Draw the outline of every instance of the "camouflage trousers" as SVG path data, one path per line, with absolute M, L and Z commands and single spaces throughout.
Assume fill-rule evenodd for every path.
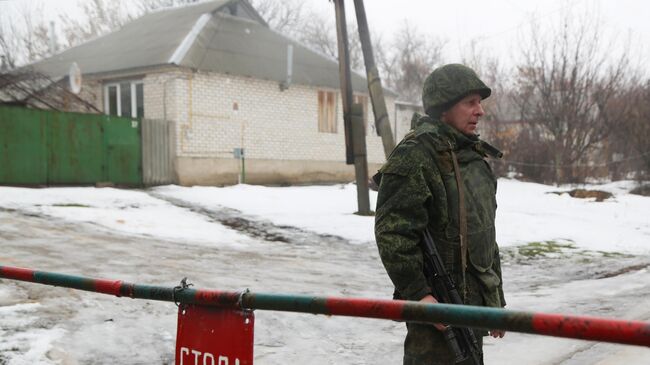
M 455 364 L 455 359 L 444 338 L 442 333 L 432 325 L 413 323 L 407 323 L 407 334 L 404 345 L 404 352 L 403 365 L 451 365 Z M 472 305 L 484 305 L 480 291 L 479 284 L 472 275 L 468 274 L 466 279 L 467 283 L 467 298 L 466 303 Z M 482 352 L 482 337 L 488 333 L 482 330 L 474 330 L 475 336 Z M 472 359 L 468 359 L 460 364 L 467 365 L 472 364 Z

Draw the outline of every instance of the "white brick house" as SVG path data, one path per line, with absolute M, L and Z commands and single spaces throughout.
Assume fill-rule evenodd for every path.
M 244 170 L 246 182 L 274 184 L 350 181 L 354 178 L 353 166 L 345 164 L 345 143 L 337 62 L 273 31 L 245 0 L 222 0 L 152 13 L 132 22 L 115 32 L 66 51 L 34 65 L 38 70 L 53 76 L 64 75 L 71 62 L 77 62 L 84 73 L 82 96 L 108 114 L 164 120 L 173 124 L 173 155 L 175 180 L 182 185 L 217 185 L 237 183 Z M 367 149 L 370 175 L 385 161 L 381 139 L 374 131 L 374 121 L 368 99 L 366 81 L 361 75 L 353 74 L 354 94 L 368 112 Z M 397 140 L 407 132 L 411 111 L 408 105 L 395 106 L 395 95 L 387 91 L 387 107 L 393 128 L 397 128 Z M 291 82 L 288 88 L 279 86 L 287 79 L 287 61 L 289 44 L 293 53 Z M 233 156 L 234 149 L 245 150 L 245 163 Z

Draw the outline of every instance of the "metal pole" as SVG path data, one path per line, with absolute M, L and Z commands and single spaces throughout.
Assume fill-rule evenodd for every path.
M 97 279 L 14 267 L 0 266 L 0 278 L 4 278 L 64 287 L 118 296 L 235 309 L 254 309 L 384 319 L 429 323 L 443 323 L 452 325 L 486 329 L 499 329 L 516 332 L 650 347 L 650 322 L 622 320 L 599 317 L 541 313 L 472 306 L 447 304 L 425 304 L 417 302 L 398 300 L 383 300 L 360 298 L 323 297 L 300 295 L 242 292 L 166 287 L 135 284 L 117 280 Z
M 367 76 L 368 88 L 375 118 L 375 125 L 378 132 L 382 139 L 385 156 L 387 159 L 395 146 L 395 141 L 391 129 L 386 105 L 380 78 L 375 62 L 372 47 L 366 15 L 363 0 L 354 0 L 355 9 L 359 33 Z
M 369 203 L 368 180 L 365 140 L 365 134 L 363 127 L 357 128 L 353 127 L 352 108 L 353 100 L 349 56 L 348 39 L 344 4 L 344 0 L 334 0 L 336 17 L 340 80 L 343 106 L 346 146 L 346 162 L 349 164 L 354 163 L 357 189 L 358 214 L 365 215 L 371 214 Z M 360 135 L 355 136 L 355 132 Z M 360 144 L 355 147 L 355 143 Z

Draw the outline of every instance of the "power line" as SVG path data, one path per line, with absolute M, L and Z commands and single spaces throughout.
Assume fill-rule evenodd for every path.
M 606 167 L 624 162 L 640 159 L 643 157 L 650 155 L 650 151 L 642 154 L 624 159 L 619 160 L 606 163 L 596 164 L 575 164 L 561 165 L 538 163 L 531 163 L 518 161 L 506 160 L 505 159 L 493 160 L 495 162 L 500 163 L 504 163 L 514 165 L 526 166 L 539 167 L 556 168 L 583 167 Z

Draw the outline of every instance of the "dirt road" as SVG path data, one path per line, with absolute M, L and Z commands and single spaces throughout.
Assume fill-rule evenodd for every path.
M 175 200 L 175 205 L 206 215 L 217 224 L 226 224 L 248 238 L 247 244 L 221 246 L 172 241 L 151 237 L 117 234 L 95 224 L 80 224 L 17 210 L 0 209 L 0 265 L 18 266 L 77 275 L 118 279 L 137 283 L 174 286 L 185 276 L 198 287 L 231 290 L 249 289 L 253 291 L 337 296 L 387 298 L 393 292 L 373 244 L 352 244 L 335 236 L 321 236 L 289 227 L 280 227 L 243 216 L 232 210 L 207 211 Z M 34 284 L 0 280 L 0 364 L 172 364 L 176 329 L 176 307 L 170 303 L 126 299 Z M 650 320 L 650 274 L 646 266 L 650 260 L 646 257 L 563 251 L 542 255 L 533 255 L 516 248 L 503 251 L 507 299 L 512 309 L 586 314 Z M 401 347 L 405 330 L 403 324 L 383 320 L 356 319 L 256 311 L 255 356 L 257 364 L 401 364 Z M 487 364 L 556 364 L 609 363 L 614 353 L 632 364 L 647 360 L 650 350 L 529 335 L 509 334 L 502 341 L 488 339 L 485 348 Z

